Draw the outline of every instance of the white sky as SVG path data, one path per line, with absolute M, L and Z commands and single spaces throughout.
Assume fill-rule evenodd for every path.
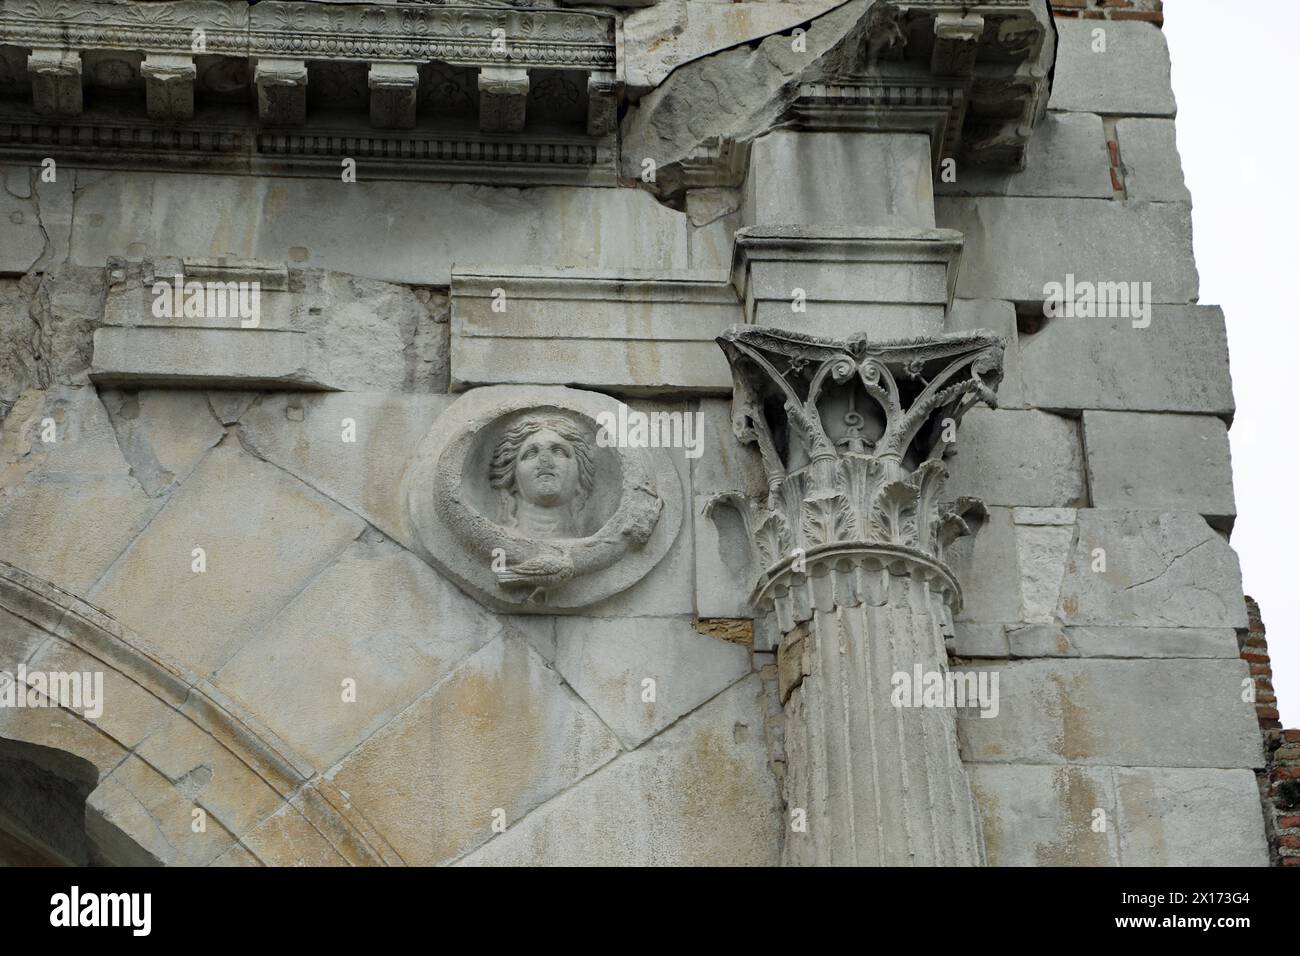
M 1300 384 L 1300 306 L 1293 294 L 1300 272 L 1291 234 L 1300 222 L 1300 201 L 1292 163 L 1300 151 L 1300 111 L 1294 99 L 1294 44 L 1300 28 L 1300 2 L 1290 0 L 1165 0 L 1165 32 L 1171 51 L 1174 90 L 1178 105 L 1177 139 L 1187 184 L 1192 193 L 1194 234 L 1202 303 L 1222 305 L 1226 318 L 1237 412 L 1230 434 L 1238 516 L 1231 540 L 1241 559 L 1245 591 L 1260 603 L 1269 643 L 1274 680 L 1284 727 L 1300 727 L 1300 645 L 1295 638 L 1295 622 L 1300 619 L 1300 582 L 1296 577 L 1294 551 L 1300 544 L 1300 506 L 1294 424 L 1300 405 L 1285 390 Z

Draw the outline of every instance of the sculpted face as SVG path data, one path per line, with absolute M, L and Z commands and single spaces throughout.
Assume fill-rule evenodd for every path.
M 574 445 L 550 428 L 542 428 L 529 436 L 519 448 L 515 474 L 518 489 L 525 502 L 542 507 L 553 508 L 571 501 L 579 492 L 579 468 Z

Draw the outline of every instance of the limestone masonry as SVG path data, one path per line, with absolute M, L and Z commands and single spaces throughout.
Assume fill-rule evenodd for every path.
M 552 0 L 0 0 L 0 864 L 331 865 L 1300 865 L 1300 734 L 1280 728 L 1258 609 L 1249 613 L 1230 536 L 1235 513 L 1228 435 L 1234 411 L 1223 313 L 1200 303 L 1160 3 L 1155 0 L 613 0 L 601 5 Z

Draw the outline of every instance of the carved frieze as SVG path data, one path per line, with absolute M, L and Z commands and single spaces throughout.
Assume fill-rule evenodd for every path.
M 492 386 L 468 392 L 438 418 L 408 470 L 405 491 L 408 513 L 423 555 L 487 605 L 510 611 L 549 613 L 586 606 L 632 586 L 662 559 L 678 533 L 683 517 L 683 493 L 676 469 L 663 449 L 621 447 L 605 439 L 598 421 L 604 412 L 617 416 L 619 403 L 606 395 L 559 387 Z

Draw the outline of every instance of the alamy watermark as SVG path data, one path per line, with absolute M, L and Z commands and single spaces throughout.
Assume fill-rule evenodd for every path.
M 103 713 L 104 695 L 103 690 L 104 672 L 28 671 L 25 665 L 19 664 L 15 675 L 0 669 L 0 708 L 50 708 L 59 707 L 84 712 L 83 717 L 96 721 Z
M 1054 281 L 1046 283 L 1043 288 L 1043 315 L 1049 318 L 1118 318 L 1131 320 L 1133 327 L 1143 329 L 1150 326 L 1152 314 L 1152 282 L 1104 282 L 1078 281 L 1073 273 L 1067 275 L 1064 283 Z
M 889 700 L 894 707 L 961 708 L 979 708 L 981 718 L 995 718 L 999 712 L 999 674 L 995 671 L 924 670 L 918 662 L 910 673 L 898 670 L 891 677 L 892 692 Z
M 241 328 L 257 328 L 260 323 L 260 281 L 184 281 L 184 276 L 176 275 L 171 283 L 161 280 L 153 284 L 152 314 L 156 318 L 239 318 Z
M 664 411 L 642 412 L 619 402 L 618 412 L 604 411 L 597 414 L 596 419 L 599 428 L 596 438 L 598 447 L 641 448 L 684 448 L 687 459 L 699 458 L 703 450 L 703 412 Z

